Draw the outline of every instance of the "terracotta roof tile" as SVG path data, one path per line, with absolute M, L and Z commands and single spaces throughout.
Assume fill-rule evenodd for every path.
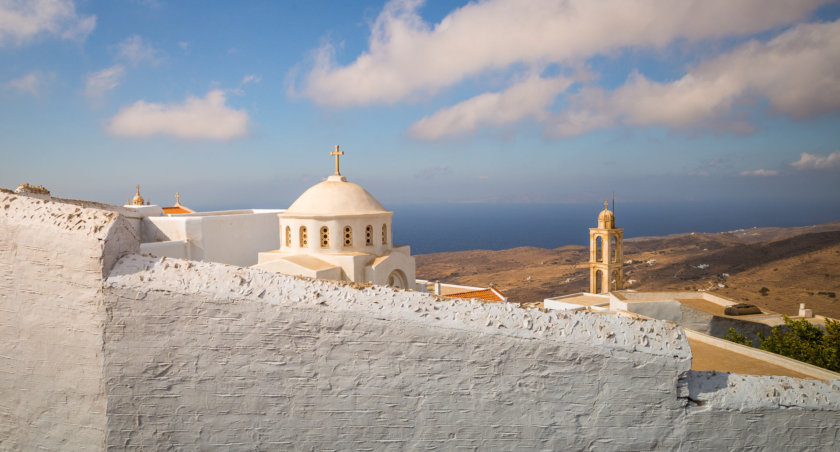
M 176 214 L 193 213 L 193 211 L 188 209 L 186 209 L 180 206 L 175 206 L 171 207 L 164 207 L 162 208 L 165 214 Z
M 488 289 L 469 291 L 444 295 L 448 297 L 471 299 L 477 299 L 492 302 L 502 302 L 506 300 L 504 294 L 497 289 L 488 288 Z

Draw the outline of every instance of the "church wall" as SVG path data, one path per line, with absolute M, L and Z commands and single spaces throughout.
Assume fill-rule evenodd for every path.
M 191 259 L 245 266 L 257 264 L 257 253 L 280 248 L 280 232 L 276 210 L 263 212 L 223 215 L 164 217 L 148 217 L 143 220 L 144 242 L 187 241 L 186 255 Z M 171 255 L 161 250 L 160 255 Z
M 109 444 L 166 445 L 200 448 L 390 448 L 573 449 L 596 448 L 636 450 L 688 448 L 728 449 L 733 445 L 790 450 L 835 449 L 840 431 L 840 388 L 825 383 L 782 378 L 727 376 L 726 380 L 690 371 L 690 353 L 683 331 L 671 323 L 578 313 L 547 313 L 479 302 L 439 302 L 427 295 L 374 286 L 362 290 L 329 281 L 309 281 L 248 269 L 131 256 L 122 260 L 106 284 L 106 304 L 113 316 L 106 326 L 106 386 L 109 392 Z
M 101 284 L 114 262 L 126 252 L 136 252 L 139 242 L 136 228 L 131 226 L 126 218 L 113 212 L 58 202 L 0 193 L 0 450 L 100 450 L 105 442 L 106 420 L 106 400 L 103 381 L 104 350 L 102 328 L 106 318 L 102 303 Z

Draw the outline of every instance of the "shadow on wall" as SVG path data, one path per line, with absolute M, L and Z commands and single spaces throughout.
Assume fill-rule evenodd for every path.
M 730 373 L 723 373 L 715 371 L 689 371 L 686 377 L 685 376 L 688 389 L 688 400 L 697 406 L 701 406 L 710 398 L 707 394 L 713 393 L 728 388 L 730 377 Z
M 681 318 L 678 323 L 683 327 L 716 337 L 723 338 L 728 332 L 729 328 L 731 328 L 744 335 L 753 342 L 752 346 L 757 348 L 759 344 L 756 333 L 760 333 L 765 336 L 769 335 L 772 330 L 771 326 L 760 323 L 719 316 L 685 305 L 681 304 L 680 308 L 681 314 Z

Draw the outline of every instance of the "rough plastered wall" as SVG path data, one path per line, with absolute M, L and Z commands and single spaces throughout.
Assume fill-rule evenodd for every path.
M 435 449 L 476 448 L 486 450 L 535 449 L 725 449 L 735 446 L 808 450 L 837 448 L 839 388 L 822 383 L 776 378 L 765 395 L 763 378 L 689 372 L 690 352 L 682 330 L 670 323 L 582 313 L 562 314 L 519 309 L 507 304 L 437 301 L 432 296 L 380 287 L 357 288 L 328 281 L 312 281 L 217 264 L 128 256 L 119 262 L 106 282 L 106 385 L 108 393 L 108 445 L 115 448 L 138 449 L 160 446 L 206 449 Z
M 191 450 L 388 449 L 551 449 L 688 450 L 750 448 L 797 450 L 838 450 L 840 388 L 837 384 L 773 377 L 753 377 L 689 371 L 690 351 L 682 330 L 670 323 L 580 313 L 563 314 L 521 310 L 510 305 L 439 301 L 430 295 L 378 287 L 355 287 L 327 281 L 311 281 L 232 266 L 137 256 L 137 232 L 115 208 L 39 200 L 0 192 L 0 450 L 186 449 Z
M 101 286 L 104 274 L 125 251 L 137 250 L 137 236 L 123 218 L 114 212 L 0 192 L 0 450 L 62 449 L 67 450 L 99 449 L 105 444 L 106 402 L 103 381 L 103 311 Z

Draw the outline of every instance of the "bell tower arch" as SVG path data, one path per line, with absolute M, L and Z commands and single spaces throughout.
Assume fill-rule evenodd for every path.
M 604 211 L 599 214 L 597 228 L 589 228 L 590 242 L 590 257 L 589 261 L 590 273 L 590 293 L 597 293 L 623 289 L 623 228 L 615 228 L 615 217 L 613 212 L 608 209 L 608 202 L 604 201 Z

